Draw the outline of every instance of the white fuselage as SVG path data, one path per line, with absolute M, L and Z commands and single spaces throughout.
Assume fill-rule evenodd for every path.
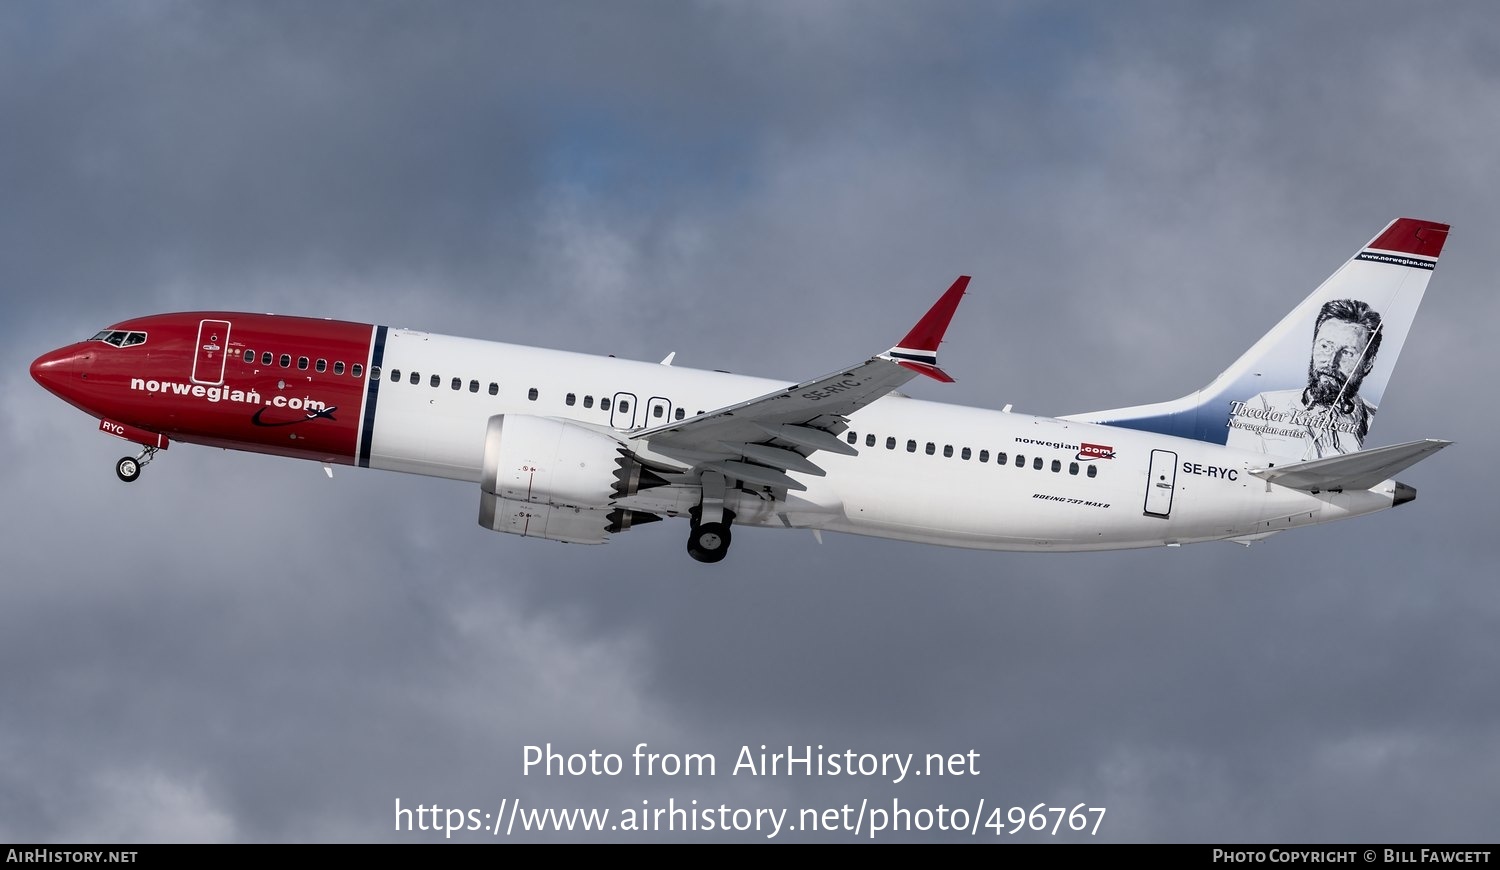
M 1396 484 L 1389 480 L 1367 491 L 1311 493 L 1274 485 L 1248 473 L 1274 458 L 1199 441 L 1101 425 L 922 401 L 892 393 L 850 416 L 844 440 L 858 448 L 858 455 L 816 454 L 826 477 L 791 472 L 807 489 L 774 499 L 763 491 L 732 490 L 725 501 L 737 524 L 820 529 L 954 546 L 1003 550 L 1094 550 L 1258 537 L 1278 530 L 1364 514 L 1392 506 Z M 786 388 L 788 382 L 394 329 L 388 333 L 368 458 L 370 467 L 477 482 L 481 475 L 487 422 L 496 414 L 521 414 L 570 420 L 613 433 L 628 444 L 630 434 Z M 697 500 L 688 487 L 670 486 L 633 495 L 624 506 L 674 516 L 685 515 Z

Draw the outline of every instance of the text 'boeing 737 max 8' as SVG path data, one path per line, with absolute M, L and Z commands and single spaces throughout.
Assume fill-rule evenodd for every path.
M 675 516 L 689 519 L 688 552 L 702 563 L 723 559 L 735 525 L 824 530 L 980 549 L 1083 551 L 1226 540 L 1248 543 L 1285 530 L 1374 512 L 1411 501 L 1416 491 L 1392 477 L 1450 442 L 1430 440 L 1373 448 L 1366 444 L 1381 398 L 1447 236 L 1446 224 L 1402 218 L 1389 225 L 1210 384 L 1187 397 L 1157 404 L 1055 418 L 921 401 L 893 392 L 919 374 L 947 382 L 936 352 L 970 279 L 960 276 L 895 347 L 850 367 L 797 384 L 641 362 L 341 321 L 216 311 L 154 315 L 121 322 L 35 360 L 30 373 L 45 388 L 99 421 L 99 429 L 143 446 L 141 454 L 119 460 L 116 473 L 127 482 L 173 441 L 450 478 L 478 485 L 479 524 L 494 531 L 592 545 L 641 524 Z

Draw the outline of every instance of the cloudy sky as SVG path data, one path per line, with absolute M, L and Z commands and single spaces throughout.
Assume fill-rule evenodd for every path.
M 496 812 L 505 800 L 528 807 L 824 809 L 861 804 L 921 809 L 1083 804 L 1108 808 L 1096 836 L 1059 834 L 1063 841 L 1491 841 L 1500 804 L 1500 628 L 1495 497 L 1485 432 L 1493 430 L 1494 243 L 1500 228 L 1500 14 L 1489 3 L 669 3 L 143 2 L 84 4 L 0 3 L 0 378 L 10 470 L 0 503 L 0 841 L 425 841 L 444 834 L 396 829 L 395 803 Z M 1224 544 L 1084 556 L 971 552 L 836 535 L 744 529 L 725 563 L 704 567 L 683 553 L 684 523 L 654 523 L 592 549 L 496 535 L 476 526 L 477 494 L 464 484 L 299 462 L 178 445 L 125 487 L 111 467 L 130 448 L 30 381 L 31 358 L 129 316 L 191 308 L 301 313 L 528 343 L 799 380 L 884 350 L 958 273 L 975 278 L 943 353 L 956 385 L 912 384 L 922 398 L 1056 415 L 1173 398 L 1203 385 L 1392 218 L 1406 215 L 1455 225 L 1372 434 L 1377 445 L 1435 436 L 1458 443 L 1403 475 L 1422 495 L 1402 510 L 1283 535 L 1250 549 Z M 730 775 L 740 746 L 877 753 L 976 753 L 975 774 L 921 779 Z M 569 753 L 713 753 L 716 777 L 523 775 L 525 746 Z M 722 838 L 702 832 L 608 835 L 617 840 Z M 968 839 L 932 830 L 883 839 Z

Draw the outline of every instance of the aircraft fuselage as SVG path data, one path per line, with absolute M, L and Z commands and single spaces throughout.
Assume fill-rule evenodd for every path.
M 46 354 L 33 365 L 33 375 L 47 388 L 101 421 L 101 430 L 144 443 L 141 432 L 183 442 L 476 482 L 482 478 L 487 425 L 497 414 L 552 418 L 620 437 L 784 389 L 787 382 L 347 322 L 233 312 L 196 312 L 145 317 L 118 323 L 95 338 Z M 736 524 L 828 530 L 954 546 L 1001 550 L 1103 550 L 1254 536 L 1389 508 L 1398 497 L 1394 481 L 1368 490 L 1313 493 L 1270 484 L 1249 472 L 1268 463 L 1264 454 L 1124 428 L 923 401 L 893 393 L 851 414 L 840 437 L 856 454 L 818 453 L 822 475 L 787 470 L 806 490 L 731 484 L 723 502 Z M 687 516 L 699 502 L 699 487 L 675 483 L 613 497 L 608 506 L 661 516 Z M 641 458 L 682 465 L 681 457 L 654 457 L 648 445 L 639 445 Z M 107 341 L 112 333 L 141 337 L 134 343 Z

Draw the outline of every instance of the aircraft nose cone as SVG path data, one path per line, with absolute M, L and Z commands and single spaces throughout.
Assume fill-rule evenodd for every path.
M 30 373 L 34 380 L 50 392 L 57 394 L 66 387 L 67 383 L 80 375 L 80 366 L 81 356 L 74 345 L 50 351 L 38 357 L 30 366 Z

